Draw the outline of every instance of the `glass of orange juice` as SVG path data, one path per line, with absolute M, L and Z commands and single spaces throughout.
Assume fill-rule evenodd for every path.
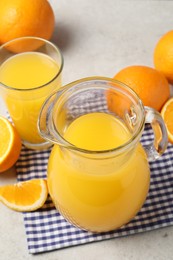
M 52 43 L 41 38 L 33 37 L 22 37 L 9 41 L 0 47 L 0 94 L 3 98 L 7 107 L 9 113 L 23 141 L 23 144 L 29 148 L 34 149 L 43 149 L 51 145 L 39 135 L 37 127 L 37 122 L 40 109 L 43 103 L 50 93 L 60 88 L 61 86 L 61 77 L 63 66 L 63 58 L 59 49 Z
M 150 172 L 148 159 L 154 160 L 161 156 L 167 146 L 167 134 L 165 126 L 160 114 L 151 108 L 144 107 L 138 96 L 127 86 L 115 80 L 102 77 L 91 77 L 74 82 L 64 87 L 49 97 L 44 104 L 41 111 L 39 119 L 39 127 L 42 137 L 54 144 L 48 163 L 48 183 L 49 191 L 55 205 L 61 214 L 70 222 L 77 227 L 94 232 L 102 232 L 116 229 L 127 223 L 135 216 L 142 206 L 147 196 L 150 182 Z M 145 147 L 141 146 L 140 139 L 144 129 L 145 123 L 150 123 L 153 129 L 155 138 L 154 142 Z

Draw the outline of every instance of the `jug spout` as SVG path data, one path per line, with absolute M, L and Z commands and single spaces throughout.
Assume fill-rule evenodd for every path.
M 53 144 L 57 144 L 62 146 L 66 146 L 66 143 L 61 136 L 57 132 L 56 126 L 54 122 L 54 111 L 56 108 L 56 104 L 58 99 L 61 95 L 62 91 L 60 90 L 55 93 L 52 94 L 45 102 L 42 107 L 38 120 L 38 130 L 42 138 Z

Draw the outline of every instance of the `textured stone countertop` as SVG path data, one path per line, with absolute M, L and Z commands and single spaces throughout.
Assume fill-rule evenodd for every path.
M 166 32 L 173 29 L 172 17 L 173 11 L 173 1 L 127 1 L 121 0 L 73 0 L 69 1 L 65 0 L 58 1 L 54 0 L 50 0 L 56 16 L 56 26 L 54 34 L 51 41 L 58 45 L 63 54 L 65 63 L 63 74 L 63 83 L 65 84 L 80 78 L 97 75 L 111 77 L 123 67 L 136 64 L 153 66 L 153 53 L 154 47 L 159 38 Z M 173 227 L 164 228 L 136 235 L 100 242 L 58 250 L 34 256 L 30 255 L 27 250 L 27 244 L 22 214 L 12 211 L 0 204 L 0 248 L 1 260 L 9 260 L 13 259 L 20 260 L 28 260 L 32 259 L 45 260 L 98 260 L 146 260 L 169 260 L 173 259 Z M 13 183 L 16 179 L 13 169 L 0 175 L 0 185 L 7 183 Z M 5 107 L 1 99 L 0 102 L 0 114 L 5 115 Z

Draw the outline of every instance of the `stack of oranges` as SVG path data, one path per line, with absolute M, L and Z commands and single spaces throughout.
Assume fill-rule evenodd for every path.
M 146 66 L 137 65 L 133 66 L 129 66 L 119 71 L 114 77 L 118 81 L 122 82 L 132 88 L 138 95 L 142 101 L 145 106 L 149 106 L 158 110 L 161 114 L 165 122 L 168 134 L 169 141 L 173 144 L 173 98 L 170 98 L 170 85 L 168 84 L 173 84 L 173 31 L 170 31 L 161 37 L 161 38 L 156 45 L 154 52 L 154 68 Z M 111 103 L 114 104 L 114 102 Z

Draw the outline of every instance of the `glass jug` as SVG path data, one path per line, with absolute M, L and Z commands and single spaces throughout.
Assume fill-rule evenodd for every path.
M 48 163 L 48 186 L 51 197 L 56 207 L 63 216 L 67 220 L 76 226 L 82 229 L 94 232 L 103 232 L 113 230 L 118 228 L 130 221 L 138 212 L 144 203 L 148 193 L 150 180 L 150 171 L 148 161 L 157 159 L 165 150 L 167 146 L 167 132 L 163 121 L 159 113 L 153 109 L 148 107 L 144 107 L 136 93 L 132 91 L 129 87 L 115 80 L 102 77 L 92 77 L 79 80 L 64 87 L 50 96 L 43 105 L 40 115 L 38 125 L 41 136 L 48 141 L 54 144 L 50 156 Z M 144 129 L 145 123 L 150 123 L 154 134 L 153 142 L 145 147 L 140 144 L 140 139 Z

